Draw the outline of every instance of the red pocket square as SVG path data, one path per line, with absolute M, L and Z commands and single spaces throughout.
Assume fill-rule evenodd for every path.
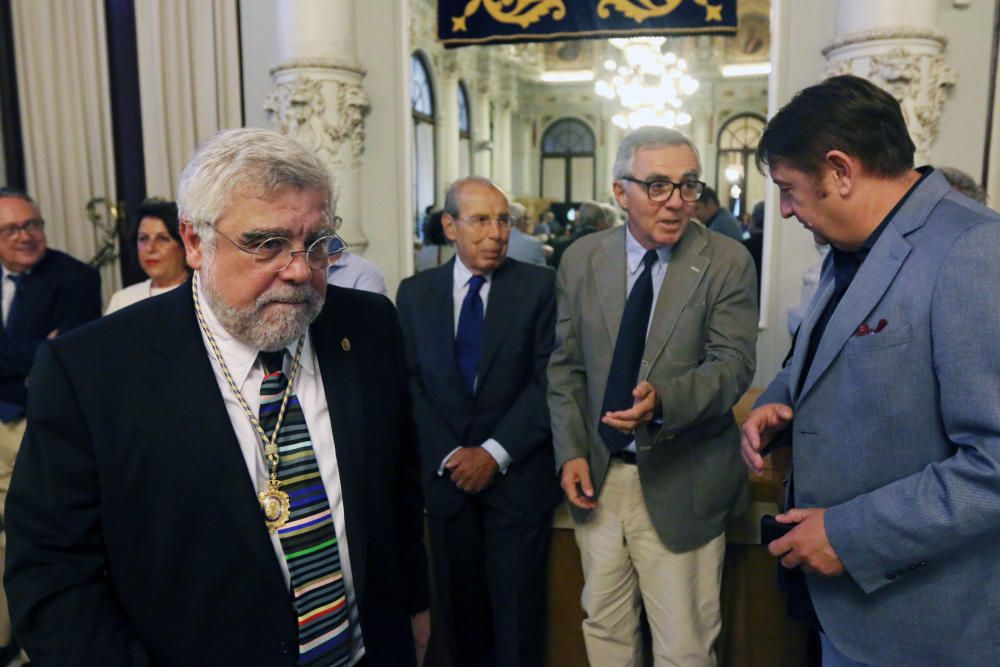
M 883 318 L 879 320 L 875 328 L 871 328 L 867 323 L 861 323 L 854 333 L 854 336 L 865 336 L 879 333 L 885 329 L 888 324 L 887 320 Z

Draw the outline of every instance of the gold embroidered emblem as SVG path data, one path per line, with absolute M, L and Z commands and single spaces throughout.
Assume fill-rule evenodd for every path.
M 722 13 L 723 6 L 720 4 L 715 5 L 709 4 L 711 0 L 694 0 L 695 4 L 705 7 L 706 13 L 705 22 L 713 21 L 717 21 L 721 22 L 723 20 Z
M 341 344 L 343 350 L 346 351 L 350 351 L 351 349 L 351 344 L 348 338 L 347 339 L 346 337 L 342 339 Z
M 461 17 L 452 17 L 452 32 L 467 32 L 466 20 L 478 12 L 481 8 L 485 8 L 488 14 L 496 21 L 509 24 L 516 24 L 523 28 L 539 21 L 551 12 L 553 20 L 559 21 L 565 17 L 566 11 L 564 0 L 469 0 Z
M 618 11 L 640 24 L 648 18 L 662 17 L 670 14 L 681 4 L 682 0 L 666 0 L 661 4 L 656 0 L 601 0 L 597 7 L 598 15 L 602 18 L 609 18 L 610 14 L 609 7 Z M 700 0 L 695 0 L 696 3 L 701 4 Z

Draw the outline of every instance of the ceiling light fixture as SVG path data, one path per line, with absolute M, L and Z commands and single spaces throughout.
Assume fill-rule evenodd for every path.
M 687 63 L 672 52 L 661 52 L 666 39 L 662 37 L 640 37 L 609 40 L 612 45 L 621 51 L 624 62 L 620 66 L 613 58 L 604 62 L 605 76 L 595 81 L 595 93 L 608 99 L 618 99 L 625 110 L 612 118 L 612 122 L 623 128 L 634 128 L 644 125 L 658 125 L 673 128 L 691 123 L 691 114 L 681 111 L 682 99 L 696 92 L 699 86 L 699 81 L 687 73 Z

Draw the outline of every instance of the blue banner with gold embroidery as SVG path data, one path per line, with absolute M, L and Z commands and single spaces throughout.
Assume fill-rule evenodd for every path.
M 738 27 L 737 0 L 438 0 L 438 39 L 448 48 L 479 44 L 528 42 L 588 38 L 625 37 L 643 35 L 735 34 Z

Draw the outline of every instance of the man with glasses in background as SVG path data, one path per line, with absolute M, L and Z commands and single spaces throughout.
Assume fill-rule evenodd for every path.
M 180 177 L 178 203 L 188 263 L 195 271 L 191 283 L 42 347 L 31 379 L 27 430 L 8 500 L 9 551 L 7 581 L 16 636 L 38 664 L 179 665 L 415 665 L 414 634 L 424 643 L 429 631 L 426 562 L 422 544 L 422 515 L 400 333 L 390 301 L 376 294 L 327 286 L 327 269 L 342 245 L 337 236 L 327 167 L 293 140 L 265 129 L 223 131 L 201 146 Z
M 692 142 L 680 132 L 660 127 L 643 127 L 626 134 L 618 150 L 613 170 L 615 199 L 628 216 L 626 225 L 580 238 L 563 256 L 557 280 L 558 309 L 555 347 L 548 370 L 548 395 L 557 465 L 574 516 L 585 580 L 582 603 L 586 617 L 582 628 L 591 665 L 642 665 L 640 609 L 644 607 L 652 634 L 654 665 L 715 665 L 714 644 L 721 627 L 719 598 L 727 522 L 747 507 L 747 481 L 737 450 L 739 435 L 731 410 L 753 379 L 758 314 L 753 259 L 738 242 L 690 223 L 693 206 L 703 192 L 698 154 Z
M 468 177 L 451 184 L 446 195 L 443 217 L 444 232 L 456 245 L 456 258 L 441 267 L 419 273 L 401 283 L 396 299 L 404 335 L 418 437 L 436 582 L 453 663 L 460 667 L 541 667 L 544 658 L 545 582 L 553 508 L 560 498 L 554 471 L 549 418 L 545 400 L 545 369 L 552 349 L 555 311 L 554 274 L 551 269 L 506 258 L 512 220 L 507 195 L 487 178 Z
M 14 464 L 25 428 L 26 382 L 38 348 L 44 341 L 99 317 L 101 313 L 100 277 L 96 270 L 62 252 L 48 248 L 43 219 L 33 199 L 23 191 L 0 187 L 0 270 L 2 274 L 2 308 L 3 328 L 0 334 L 0 522 Z M 0 588 L 0 665 L 4 665 L 19 652 L 11 640 L 11 630 L 6 601 Z M 3 571 L 5 533 L 0 532 L 0 575 Z

